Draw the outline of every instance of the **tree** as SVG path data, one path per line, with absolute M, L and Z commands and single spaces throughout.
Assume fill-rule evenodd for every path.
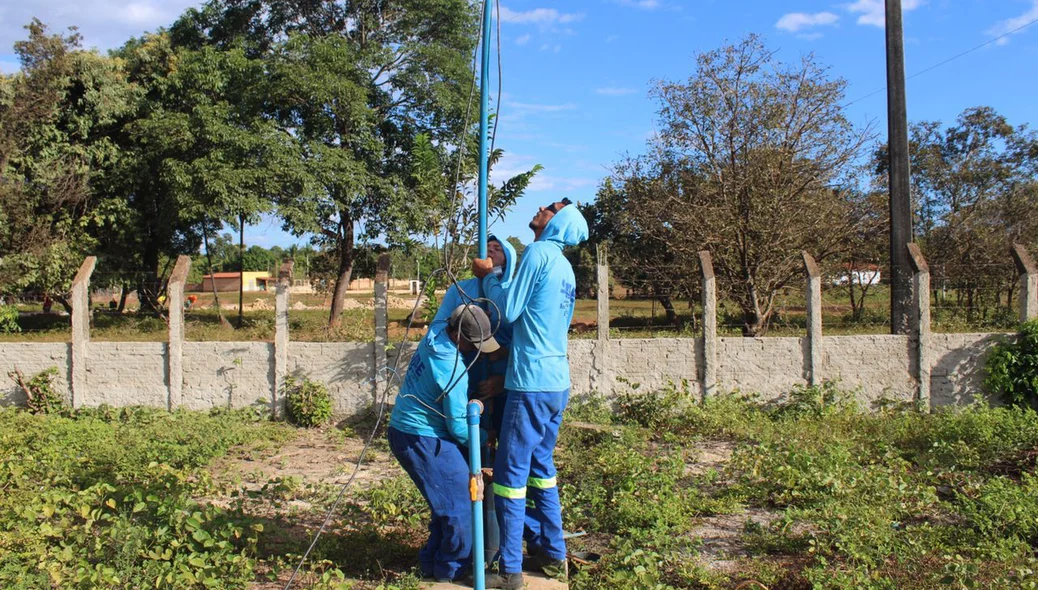
M 654 264 L 675 266 L 685 272 L 696 267 L 697 251 L 711 250 L 716 275 L 742 313 L 744 335 L 763 334 L 775 309 L 776 294 L 802 274 L 800 252 L 806 249 L 821 261 L 844 247 L 851 218 L 847 213 L 849 188 L 854 182 L 854 163 L 868 137 L 868 130 L 855 129 L 841 109 L 846 81 L 831 78 L 810 54 L 794 64 L 779 63 L 755 35 L 740 43 L 698 55 L 696 73 L 685 82 L 659 82 L 651 93 L 659 102 L 659 136 L 651 140 L 648 155 L 621 161 L 614 174 L 615 189 L 626 204 L 611 223 L 640 237 Z
M 104 193 L 103 184 L 123 155 L 110 137 L 120 118 L 131 111 L 135 92 L 117 60 L 79 49 L 79 36 L 73 28 L 68 36 L 49 34 L 45 25 L 35 18 L 27 27 L 28 38 L 15 44 L 22 70 L 12 75 L 0 75 L 0 291 L 18 291 L 29 288 L 47 292 L 70 310 L 65 294 L 78 265 L 96 243 L 93 236 L 111 230 L 120 223 L 117 212 Z
M 658 300 L 664 309 L 669 322 L 681 329 L 681 322 L 673 303 L 675 297 L 691 302 L 699 293 L 692 266 L 685 267 L 668 245 L 652 232 L 644 230 L 640 216 L 627 215 L 628 207 L 637 206 L 631 197 L 642 193 L 638 189 L 628 194 L 626 186 L 640 185 L 645 179 L 636 179 L 637 162 L 628 162 L 634 166 L 625 169 L 626 179 L 618 184 L 611 178 L 606 178 L 598 190 L 595 203 L 583 207 L 585 216 L 589 221 L 590 236 L 586 244 L 589 248 L 604 243 L 609 247 L 610 276 L 638 295 L 648 295 Z
M 467 65 L 479 27 L 472 5 L 463 0 L 401 0 L 377 3 L 321 1 L 301 4 L 270 1 L 211 1 L 200 10 L 190 10 L 173 28 L 174 37 L 188 46 L 241 47 L 246 55 L 265 60 L 266 114 L 300 146 L 305 180 L 298 191 L 277 203 L 287 228 L 298 235 L 313 234 L 317 245 L 337 254 L 337 268 L 329 327 L 337 325 L 353 267 L 357 231 L 366 239 L 408 231 L 415 207 L 426 205 L 411 183 L 410 155 L 423 136 L 435 144 L 455 143 L 463 129 L 462 120 L 470 75 Z
M 972 315 L 1002 304 L 1002 295 L 1011 300 L 1016 283 L 1007 253 L 1014 242 L 1035 248 L 1038 244 L 1038 134 L 1023 125 L 1014 127 L 991 107 L 975 107 L 964 110 L 953 125 L 943 129 L 941 123 L 924 121 L 913 125 L 910 146 L 913 198 L 917 221 L 915 232 L 930 265 L 934 289 L 946 284 L 955 285 L 959 303 Z M 880 146 L 875 155 L 877 184 L 885 187 L 887 171 L 886 146 Z

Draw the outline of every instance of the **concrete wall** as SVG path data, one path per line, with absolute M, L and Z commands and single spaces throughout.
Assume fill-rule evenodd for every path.
M 76 399 L 76 406 L 96 406 L 104 404 L 115 406 L 142 405 L 157 407 L 168 407 L 168 380 L 166 354 L 167 343 L 157 342 L 89 342 L 88 347 L 86 388 Z
M 973 394 L 982 390 L 986 353 L 996 343 L 1005 339 L 1006 335 L 974 333 L 972 334 L 931 334 L 931 340 L 934 362 L 931 377 L 931 395 L 932 405 L 936 407 L 974 401 Z
M 42 371 L 55 366 L 58 370 L 56 388 L 64 395 L 66 400 L 71 399 L 71 345 L 67 343 L 0 343 L 0 406 L 25 404 L 25 395 L 12 379 L 8 377 L 9 373 L 18 370 L 28 379 Z
M 719 338 L 718 359 L 718 385 L 721 391 L 738 390 L 745 393 L 759 393 L 766 400 L 774 399 L 789 391 L 793 385 L 806 383 L 804 356 L 804 340 L 800 338 L 738 338 Z
M 273 399 L 274 373 L 274 348 L 272 343 L 264 342 L 185 342 L 183 364 L 184 380 L 182 405 L 190 409 L 206 409 L 214 407 L 245 407 L 264 400 L 269 405 Z
M 640 384 L 642 393 L 686 380 L 691 391 L 700 395 L 703 360 L 700 339 L 572 340 L 569 347 L 573 396 L 596 391 L 611 395 L 631 389 L 618 379 Z M 265 342 L 184 342 L 182 406 L 195 409 L 269 403 L 274 399 L 274 344 Z M 821 379 L 839 380 L 841 388 L 855 390 L 866 405 L 879 398 L 913 401 L 916 389 L 911 339 L 900 335 L 825 336 L 822 341 Z M 98 404 L 168 406 L 167 345 L 163 343 L 126 343 L 92 342 L 88 345 L 86 389 L 77 395 L 77 406 Z M 758 392 L 765 400 L 780 397 L 797 384 L 805 384 L 805 338 L 720 338 L 718 353 L 718 391 Z M 290 342 L 288 346 L 288 374 L 313 378 L 327 384 L 333 397 L 335 414 L 346 418 L 370 407 L 375 397 L 374 343 L 341 342 L 318 343 Z M 934 406 L 969 402 L 982 385 L 985 352 L 1002 336 L 995 334 L 934 334 L 932 338 L 932 402 Z M 58 388 L 68 394 L 71 368 L 69 344 L 0 343 L 0 404 L 23 403 L 24 397 L 6 374 L 17 367 L 28 377 L 51 366 L 59 367 Z M 397 375 L 402 378 L 415 345 L 402 346 Z M 395 352 L 390 351 L 384 371 L 394 367 Z

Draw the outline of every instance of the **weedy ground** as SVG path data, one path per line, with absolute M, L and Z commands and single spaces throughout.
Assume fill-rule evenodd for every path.
M 654 392 L 633 391 L 610 403 L 596 397 L 571 402 L 556 458 L 567 530 L 587 533 L 570 541 L 572 550 L 599 552 L 601 561 L 571 570 L 573 590 L 605 588 L 838 588 L 843 589 L 1038 588 L 1038 475 L 1038 417 L 1033 410 L 978 405 L 923 414 L 898 404 L 862 409 L 832 383 L 818 388 L 797 388 L 780 401 L 766 404 L 734 393 L 699 402 L 681 386 Z M 351 473 L 372 421 L 309 430 L 296 429 L 249 410 L 202 413 L 103 408 L 47 415 L 0 409 L 0 586 L 7 588 L 282 588 Z M 372 449 L 293 588 L 417 589 L 416 554 L 425 537 L 425 503 L 391 457 L 379 432 Z

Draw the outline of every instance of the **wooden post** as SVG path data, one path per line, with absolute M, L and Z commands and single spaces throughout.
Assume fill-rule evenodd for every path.
M 1033 261 L 1025 247 L 1019 244 L 1014 244 L 1011 250 L 1018 272 L 1020 287 L 1019 316 L 1021 324 L 1038 317 L 1038 272 Z
M 168 373 L 168 409 L 170 412 L 181 405 L 183 393 L 183 346 L 185 338 L 184 299 L 184 290 L 191 263 L 191 257 L 182 254 L 177 260 L 168 284 L 168 307 L 169 327 L 167 349 Z
M 907 247 L 913 270 L 913 288 L 915 296 L 915 306 L 917 313 L 914 318 L 915 336 L 917 340 L 918 390 L 916 402 L 919 409 L 929 411 L 931 407 L 931 359 L 930 340 L 931 328 L 930 305 L 930 278 L 928 266 L 917 244 L 911 242 Z
M 718 346 L 717 331 L 717 317 L 716 284 L 711 255 L 709 251 L 698 252 L 702 282 L 703 328 L 703 360 L 702 393 L 704 399 L 717 393 L 717 350 Z
M 275 417 L 282 415 L 284 405 L 280 399 L 279 395 L 288 374 L 288 351 L 290 338 L 288 313 L 289 309 L 290 291 L 294 274 L 294 260 L 286 259 L 279 270 L 276 288 L 275 311 L 275 338 L 274 342 L 275 356 L 275 375 L 271 406 L 272 411 Z
M 72 334 L 71 406 L 78 408 L 81 404 L 81 400 L 86 399 L 88 387 L 87 378 L 87 362 L 90 333 L 90 320 L 89 293 L 90 279 L 96 265 L 96 256 L 88 256 L 84 260 L 73 280 L 71 290 L 72 316 L 71 314 Z
M 808 353 L 805 359 L 809 385 L 816 386 L 821 384 L 822 315 L 821 280 L 821 274 L 815 259 L 807 252 L 803 250 L 802 254 L 807 282 L 806 288 L 807 330 Z

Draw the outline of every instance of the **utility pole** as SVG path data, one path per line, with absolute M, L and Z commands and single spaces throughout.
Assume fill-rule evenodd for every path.
M 907 246 L 912 241 L 912 212 L 910 196 L 910 172 L 904 66 L 904 51 L 901 0 L 886 0 L 886 40 L 889 174 L 890 220 L 891 334 L 908 334 L 910 330 L 913 304 L 912 287 L 912 274 Z

